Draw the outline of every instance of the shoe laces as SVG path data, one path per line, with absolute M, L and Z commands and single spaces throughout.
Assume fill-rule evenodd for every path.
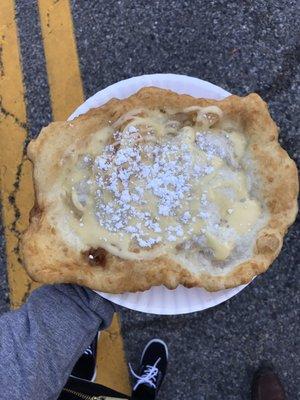
M 129 367 L 132 375 L 137 379 L 137 381 L 133 389 L 133 391 L 137 389 L 139 385 L 143 384 L 147 384 L 155 389 L 156 389 L 156 385 L 155 383 L 159 370 L 157 367 L 157 365 L 161 359 L 162 358 L 158 358 L 154 365 L 146 365 L 144 373 L 140 376 L 139 375 L 135 373 L 130 363 L 129 362 Z
M 84 354 L 88 355 L 92 355 L 93 353 L 91 347 L 89 346 L 84 352 Z

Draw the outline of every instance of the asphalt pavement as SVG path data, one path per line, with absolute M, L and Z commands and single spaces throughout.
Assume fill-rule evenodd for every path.
M 151 1 L 71 0 L 72 12 L 83 83 L 86 97 L 114 82 L 136 75 L 160 72 L 169 72 L 194 76 L 214 83 L 235 94 L 244 95 L 250 92 L 257 92 L 269 103 L 271 114 L 281 129 L 280 142 L 299 165 L 300 155 L 299 114 L 300 62 L 299 39 L 299 7 L 296 1 L 194 1 Z M 213 309 L 187 315 L 166 317 L 143 314 L 124 309 L 122 315 L 122 328 L 128 359 L 136 366 L 140 352 L 147 340 L 155 336 L 165 339 L 169 346 L 170 354 L 169 370 L 159 398 L 165 400 L 178 399 L 201 400 L 248 400 L 253 371 L 262 363 L 273 364 L 285 384 L 289 400 L 295 400 L 299 394 L 300 381 L 299 376 L 299 270 L 300 260 L 299 235 L 300 225 L 298 220 L 286 237 L 282 252 L 267 273 L 257 278 L 237 296 Z M 35 0 L 17 2 L 17 13 L 26 90 L 27 110 L 31 137 L 35 136 L 41 127 L 51 121 L 51 113 L 43 50 Z M 0 275 L 0 312 L 7 307 L 4 248 L 2 245 Z

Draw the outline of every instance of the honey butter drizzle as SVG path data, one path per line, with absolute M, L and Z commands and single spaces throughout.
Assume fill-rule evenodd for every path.
M 241 165 L 247 143 L 242 133 L 217 129 L 213 127 L 223 115 L 218 107 L 213 106 L 204 108 L 190 107 L 179 113 L 169 113 L 157 110 L 137 109 L 124 115 L 112 124 L 103 128 L 91 135 L 83 153 L 74 155 L 65 162 L 64 198 L 69 214 L 68 221 L 73 231 L 87 247 L 102 247 L 114 254 L 126 259 L 147 259 L 156 257 L 160 254 L 171 253 L 178 251 L 195 251 L 207 253 L 211 259 L 219 261 L 225 260 L 230 256 L 241 236 L 246 235 L 253 227 L 261 214 L 261 208 L 257 199 L 251 198 L 247 175 Z

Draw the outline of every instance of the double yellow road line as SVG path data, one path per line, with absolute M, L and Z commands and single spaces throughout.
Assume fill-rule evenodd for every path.
M 33 192 L 31 164 L 27 158 L 24 150 L 27 138 L 27 129 L 25 95 L 18 37 L 15 19 L 15 5 L 13 0 L 4 0 L 0 6 L 0 142 L 0 167 L 2 215 L 5 230 L 8 276 L 11 306 L 15 308 L 22 304 L 31 290 L 37 285 L 30 280 L 23 268 L 20 256 L 19 245 L 20 236 L 28 224 L 29 212 L 33 204 Z M 81 78 L 69 0 L 39 0 L 38 5 L 50 93 L 53 120 L 65 120 L 84 99 L 83 88 Z M 97 382 L 125 393 L 129 393 L 128 371 L 126 366 L 118 317 L 115 317 L 111 328 L 101 334 L 100 344 L 98 354 L 98 371 Z

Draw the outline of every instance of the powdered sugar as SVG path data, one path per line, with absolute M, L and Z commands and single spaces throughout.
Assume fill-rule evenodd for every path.
M 119 235 L 121 241 L 130 238 L 130 246 L 149 249 L 158 244 L 170 243 L 174 245 L 186 242 L 193 237 L 198 238 L 196 242 L 198 246 L 208 246 L 206 235 L 211 234 L 223 241 L 233 237 L 232 230 L 226 228 L 221 219 L 218 207 L 210 201 L 206 184 L 202 187 L 202 181 L 208 182 L 218 173 L 221 177 L 219 166 L 224 165 L 230 167 L 234 152 L 228 135 L 224 132 L 215 133 L 210 131 L 197 132 L 191 127 L 184 127 L 174 135 L 158 133 L 153 126 L 146 124 L 141 128 L 140 122 L 134 126 L 134 117 L 123 131 L 115 131 L 112 138 L 114 142 L 106 145 L 96 156 L 85 155 L 82 160 L 91 172 L 87 179 L 80 180 L 80 185 L 73 186 L 78 190 L 77 198 L 80 208 L 86 204 L 87 198 L 92 197 L 93 211 L 98 224 L 107 231 Z M 169 123 L 168 119 L 164 115 L 165 121 L 165 127 Z M 232 168 L 228 168 L 229 178 Z M 229 208 L 227 214 L 231 213 Z
M 130 146 L 120 147 L 111 158 L 111 148 L 107 146 L 101 156 L 96 157 L 94 167 L 97 189 L 95 193 L 96 216 L 100 224 L 110 231 L 115 232 L 122 230 L 131 235 L 141 247 L 150 247 L 162 240 L 160 235 L 165 229 L 168 241 L 175 241 L 184 234 L 180 224 L 174 228 L 170 227 L 166 228 L 160 224 L 159 215 L 163 218 L 176 215 L 177 209 L 181 207 L 183 199 L 190 194 L 190 173 L 193 165 L 192 156 L 181 142 L 175 140 L 171 143 L 166 142 L 146 144 L 134 141 Z M 147 206 L 150 202 L 156 205 L 152 213 L 145 211 L 143 205 Z M 186 212 L 182 223 L 186 223 L 190 216 L 189 212 Z M 104 197 L 110 197 L 112 201 L 105 203 Z M 136 133 L 136 129 L 130 129 L 131 132 Z
M 111 232 L 124 232 L 131 235 L 132 240 L 135 240 L 140 247 L 147 248 L 161 242 L 163 237 L 170 242 L 176 242 L 184 236 L 184 225 L 191 222 L 195 222 L 196 217 L 191 215 L 188 204 L 192 199 L 192 188 L 191 179 L 204 177 L 214 172 L 214 168 L 210 163 L 209 156 L 224 156 L 225 153 L 217 140 L 210 140 L 205 133 L 197 135 L 197 144 L 202 151 L 207 152 L 207 161 L 197 158 L 189 145 L 179 136 L 158 141 L 150 142 L 141 141 L 141 137 L 137 127 L 131 125 L 122 133 L 114 132 L 115 143 L 107 145 L 102 153 L 95 157 L 93 165 L 95 188 L 95 214 L 99 224 Z M 207 194 L 203 193 L 199 201 L 200 209 L 198 219 L 207 220 L 212 217 L 209 212 L 204 210 L 208 207 Z M 168 218 L 177 225 L 168 225 L 163 221 Z M 86 161 L 91 162 L 91 157 L 85 156 Z M 145 211 L 145 207 L 151 209 L 151 212 Z

